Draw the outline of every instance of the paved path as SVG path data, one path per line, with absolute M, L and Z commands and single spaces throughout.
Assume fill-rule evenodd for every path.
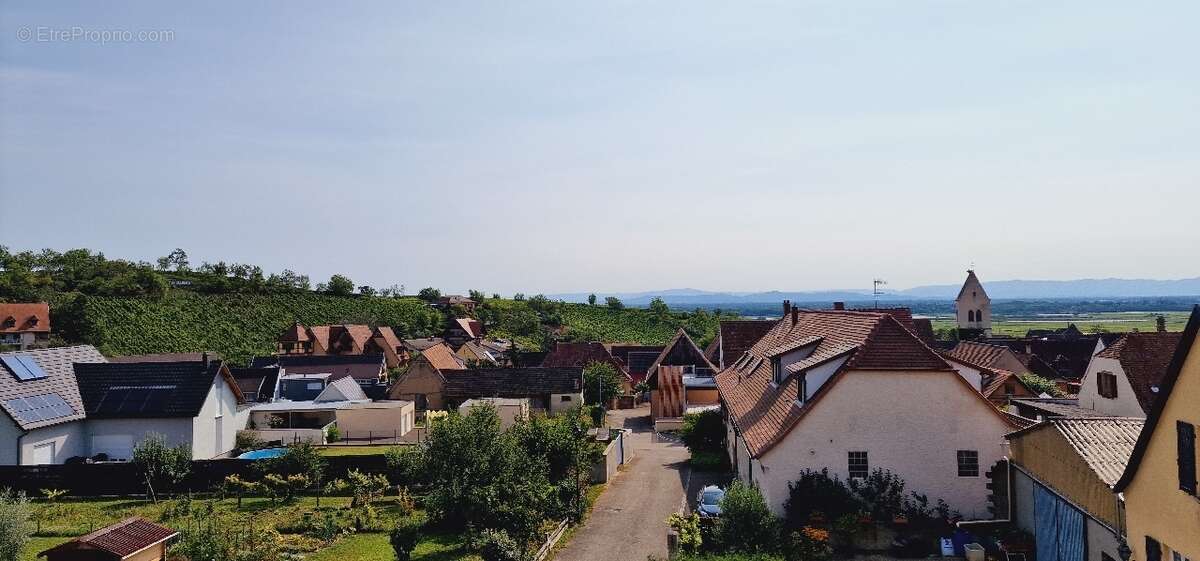
M 649 408 L 644 406 L 636 409 L 612 411 L 609 416 L 609 425 L 634 429 L 631 440 L 635 457 L 610 484 L 597 500 L 589 520 L 576 531 L 571 541 L 556 555 L 556 561 L 644 561 L 650 555 L 666 559 L 666 518 L 683 504 L 688 479 L 687 450 L 681 444 L 656 440 L 649 419 Z

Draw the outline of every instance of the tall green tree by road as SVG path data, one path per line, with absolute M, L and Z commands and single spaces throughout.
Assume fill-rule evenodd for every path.
M 613 365 L 605 362 L 592 362 L 583 369 L 584 399 L 587 404 L 606 404 L 622 392 L 622 375 Z

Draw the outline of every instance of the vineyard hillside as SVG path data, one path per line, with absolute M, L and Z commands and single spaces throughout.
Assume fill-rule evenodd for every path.
M 400 337 L 421 337 L 441 332 L 444 320 L 442 313 L 416 298 L 344 297 L 313 293 L 253 294 L 203 294 L 175 289 L 162 298 L 94 296 L 61 297 L 52 302 L 52 321 L 56 329 L 67 341 L 91 343 L 109 356 L 117 355 L 211 350 L 241 365 L 253 356 L 272 353 L 277 335 L 295 320 L 305 324 L 357 323 L 392 326 Z M 665 344 L 680 326 L 702 345 L 713 338 L 719 317 L 707 312 L 656 314 L 644 309 L 618 309 L 580 304 L 554 304 L 550 310 L 536 311 L 525 301 L 488 299 L 481 311 L 487 308 L 490 335 L 515 338 L 523 348 L 534 349 L 547 343 L 538 333 L 548 330 L 557 338 L 580 341 L 591 340 L 653 344 Z

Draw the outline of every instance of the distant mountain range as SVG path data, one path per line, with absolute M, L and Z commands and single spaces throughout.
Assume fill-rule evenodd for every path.
M 1140 298 L 1194 296 L 1200 295 L 1200 277 L 1173 280 L 1133 279 L 1085 279 L 1058 281 L 1044 280 L 1013 280 L 984 282 L 984 288 L 992 299 L 1129 298 Z M 719 292 L 687 288 L 627 293 L 595 293 L 601 302 L 607 296 L 615 296 L 628 306 L 646 306 L 654 297 L 660 297 L 669 305 L 678 307 L 709 306 L 720 304 L 775 304 L 787 299 L 800 303 L 824 303 L 836 301 L 869 301 L 875 298 L 870 289 L 847 289 L 811 291 Z M 888 290 L 877 298 L 881 301 L 914 300 L 953 300 L 962 286 L 946 284 L 921 286 L 900 290 Z M 589 293 L 562 293 L 547 296 L 571 302 L 586 302 Z

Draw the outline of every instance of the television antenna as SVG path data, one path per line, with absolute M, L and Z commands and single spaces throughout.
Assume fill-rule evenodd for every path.
M 887 281 L 876 277 L 873 281 L 873 293 L 875 300 L 875 308 L 878 309 L 879 307 L 879 296 L 883 294 L 883 292 L 880 287 L 887 285 Z

